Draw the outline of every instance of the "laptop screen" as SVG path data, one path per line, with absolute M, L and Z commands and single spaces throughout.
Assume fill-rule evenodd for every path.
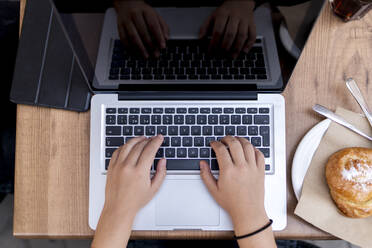
M 281 1 L 273 1 L 275 4 L 258 4 L 254 9 L 241 3 L 238 7 L 223 1 L 179 1 L 177 6 L 173 6 L 174 2 L 153 0 L 144 2 L 136 1 L 137 6 L 121 6 L 102 1 L 77 4 L 71 1 L 56 1 L 57 9 L 76 53 L 93 89 L 97 91 L 112 91 L 137 89 L 162 85 L 158 90 L 177 89 L 177 85 L 191 85 L 186 88 L 197 90 L 201 87 L 209 89 L 247 90 L 256 88 L 260 91 L 281 91 L 286 86 L 319 11 L 323 1 L 291 1 L 291 6 L 279 6 Z M 235 14 L 234 9 L 244 9 Z M 179 87 L 181 91 L 186 87 Z M 161 41 L 165 41 L 164 46 Z

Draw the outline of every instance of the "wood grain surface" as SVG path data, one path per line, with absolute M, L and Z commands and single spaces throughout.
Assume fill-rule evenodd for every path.
M 89 139 L 89 113 L 78 113 L 55 109 L 18 105 L 17 111 L 16 159 L 15 182 L 14 233 L 15 237 L 32 238 L 92 238 L 93 232 L 88 225 Z M 286 101 L 288 214 L 288 224 L 286 229 L 275 233 L 276 238 L 287 239 L 327 239 L 332 237 L 298 218 L 293 213 L 296 203 L 291 183 L 291 164 L 294 153 L 299 142 L 305 133 L 322 119 L 311 111 L 311 107 L 316 103 L 322 104 L 332 109 L 339 106 L 355 111 L 362 112 L 346 89 L 344 83 L 345 78 L 352 76 L 358 83 L 367 100 L 371 104 L 372 83 L 368 80 L 372 79 L 372 11 L 360 21 L 344 23 L 333 15 L 327 2 L 318 19 L 284 93 Z M 133 239 L 225 239 L 232 238 L 232 232 L 170 231 L 136 231 L 131 234 Z M 21 0 L 21 7 L 25 5 L 25 0 Z

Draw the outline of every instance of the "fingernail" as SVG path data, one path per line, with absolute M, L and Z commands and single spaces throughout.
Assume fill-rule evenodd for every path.
M 162 134 L 158 134 L 157 137 L 162 138 L 163 138 L 163 135 Z
M 248 53 L 249 51 L 249 49 L 245 48 L 243 51 L 243 52 Z
M 160 56 L 160 53 L 157 49 L 155 52 L 154 50 L 154 55 L 156 58 Z
M 166 46 L 165 42 L 161 42 L 161 47 L 162 49 L 166 48 Z

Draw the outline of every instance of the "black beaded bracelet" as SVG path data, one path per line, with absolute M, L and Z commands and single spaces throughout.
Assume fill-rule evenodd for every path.
M 261 232 L 266 229 L 270 226 L 272 225 L 273 221 L 271 218 L 268 223 L 266 225 L 259 229 L 251 233 L 244 235 L 238 236 L 234 235 L 234 237 L 236 240 L 246 238 L 254 235 L 260 232 Z

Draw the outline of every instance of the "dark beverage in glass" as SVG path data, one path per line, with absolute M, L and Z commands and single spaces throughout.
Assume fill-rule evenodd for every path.
M 372 0 L 331 0 L 331 5 L 335 14 L 342 18 L 344 21 L 348 21 L 362 18 L 372 7 Z

